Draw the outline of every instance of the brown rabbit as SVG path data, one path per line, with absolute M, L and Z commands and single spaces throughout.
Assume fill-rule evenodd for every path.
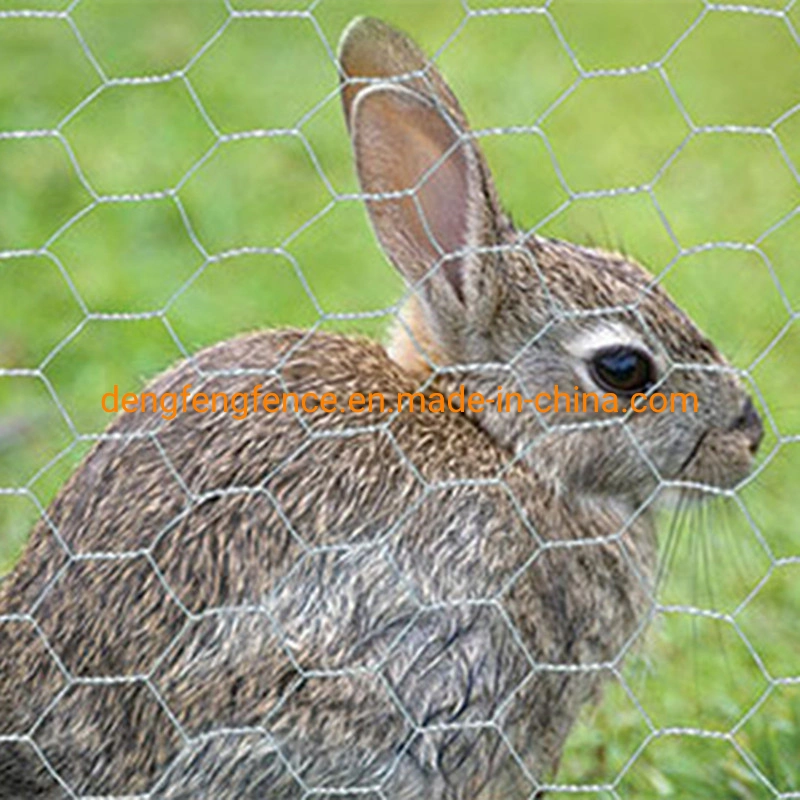
M 283 800 L 333 792 L 336 797 L 406 799 L 529 798 L 552 782 L 569 728 L 648 615 L 655 550 L 651 502 L 666 481 L 731 488 L 747 475 L 763 429 L 743 386 L 715 348 L 640 267 L 622 256 L 518 233 L 501 210 L 489 172 L 454 95 L 414 43 L 379 21 L 360 18 L 349 27 L 341 43 L 344 109 L 369 214 L 388 257 L 407 280 L 411 294 L 389 350 L 374 342 L 330 334 L 270 330 L 218 344 L 157 378 L 147 391 L 261 392 L 335 392 L 341 407 L 352 392 L 383 392 L 388 407 L 359 413 L 253 413 L 238 421 L 229 412 L 120 415 L 48 509 L 0 598 L 0 798 L 48 798 L 92 795 Z M 488 403 L 484 411 L 391 413 L 398 392 L 455 393 L 462 386 L 493 398 L 499 386 L 530 398 L 555 386 L 612 394 L 620 400 L 620 412 L 504 411 Z M 632 393 L 695 392 L 699 410 L 661 414 L 624 412 Z

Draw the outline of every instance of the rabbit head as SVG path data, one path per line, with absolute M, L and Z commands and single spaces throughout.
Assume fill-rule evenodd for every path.
M 345 116 L 352 141 L 358 175 L 374 228 L 385 251 L 411 287 L 390 351 L 392 358 L 421 381 L 462 382 L 468 390 L 495 397 L 498 386 L 532 400 L 539 392 L 592 393 L 617 397 L 617 407 L 553 407 L 542 400 L 543 411 L 526 402 L 523 411 L 502 412 L 490 405 L 473 419 L 516 459 L 522 459 L 565 491 L 642 501 L 664 481 L 729 488 L 746 477 L 762 435 L 762 423 L 739 377 L 709 340 L 643 268 L 624 256 L 519 232 L 501 208 L 488 166 L 455 96 L 424 54 L 407 37 L 376 19 L 358 19 L 346 31 L 340 48 Z M 663 392 L 675 410 L 634 412 L 630 409 L 632 393 Z M 671 394 L 692 395 L 685 402 Z

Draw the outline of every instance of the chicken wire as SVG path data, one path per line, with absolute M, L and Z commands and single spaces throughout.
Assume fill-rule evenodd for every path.
M 319 317 L 312 331 L 331 321 L 360 319 L 397 312 L 401 303 L 378 312 L 326 312 L 318 302 L 300 264 L 287 250 L 288 245 L 338 204 L 361 197 L 339 191 L 328 176 L 304 127 L 340 92 L 338 86 L 302 115 L 294 126 L 223 133 L 207 111 L 189 72 L 236 19 L 303 19 L 311 24 L 332 63 L 339 69 L 335 52 L 316 16 L 325 0 L 315 0 L 303 9 L 239 8 L 224 0 L 226 18 L 202 44 L 183 68 L 166 73 L 133 77 L 110 77 L 96 58 L 74 15 L 77 8 L 91 0 L 74 0 L 61 10 L 26 8 L 0 11 L 0 25 L 10 19 L 61 20 L 69 29 L 101 83 L 70 110 L 54 128 L 0 131 L 0 140 L 52 138 L 64 149 L 75 175 L 91 200 L 42 243 L 27 248 L 0 250 L 0 260 L 43 255 L 53 263 L 81 308 L 82 320 L 34 369 L 0 369 L 0 377 L 29 377 L 42 382 L 69 428 L 75 444 L 99 438 L 79 431 L 46 371 L 51 362 L 91 321 L 156 319 L 162 323 L 185 359 L 193 356 L 170 322 L 167 309 L 184 293 L 197 276 L 188 278 L 161 308 L 149 311 L 117 313 L 92 311 L 51 247 L 81 219 L 101 205 L 143 203 L 164 199 L 175 205 L 192 244 L 203 259 L 203 267 L 246 253 L 276 255 L 288 259 Z M 789 209 L 752 242 L 723 241 L 684 248 L 654 192 L 660 179 L 693 139 L 705 133 L 764 137 L 774 144 L 796 183 L 800 184 L 800 175 L 776 129 L 800 109 L 800 104 L 787 109 L 768 126 L 696 124 L 671 80 L 666 64 L 676 50 L 710 15 L 723 14 L 773 18 L 785 26 L 800 52 L 800 34 L 793 23 L 792 10 L 799 0 L 790 0 L 782 7 L 704 2 L 697 16 L 656 61 L 613 69 L 585 69 L 552 11 L 555 0 L 533 5 L 484 8 L 472 7 L 470 0 L 460 0 L 463 14 L 456 28 L 432 58 L 434 62 L 455 42 L 471 19 L 536 15 L 546 19 L 578 77 L 531 125 L 476 129 L 474 137 L 527 133 L 541 138 L 567 199 L 529 231 L 535 234 L 569 206 L 582 199 L 638 194 L 647 196 L 678 253 L 656 279 L 660 282 L 682 257 L 712 249 L 737 250 L 757 254 L 767 266 L 786 312 L 785 325 L 742 376 L 755 388 L 768 427 L 776 435 L 775 447 L 800 440 L 800 436 L 782 434 L 751 373 L 754 367 L 772 351 L 798 316 L 761 242 L 800 212 L 800 207 Z M 544 121 L 584 83 L 602 77 L 621 77 L 646 73 L 658 75 L 690 131 L 661 164 L 650 181 L 639 185 L 602 190 L 576 191 L 570 185 L 543 128 Z M 326 206 L 308 219 L 277 247 L 244 246 L 215 253 L 196 230 L 180 196 L 186 184 L 224 144 L 245 139 L 263 139 L 273 137 L 292 137 L 302 145 L 330 198 Z M 108 194 L 99 193 L 88 178 L 63 128 L 111 87 L 169 84 L 183 84 L 214 141 L 171 188 L 151 192 Z M 612 798 L 622 798 L 621 782 L 653 739 L 673 735 L 723 740 L 732 746 L 769 793 L 777 797 L 800 797 L 800 791 L 780 792 L 736 736 L 777 687 L 800 683 L 800 678 L 772 676 L 738 619 L 779 567 L 800 563 L 800 555 L 778 557 L 736 493 L 708 487 L 709 491 L 732 497 L 748 520 L 770 564 L 762 578 L 732 613 L 685 604 L 655 604 L 653 614 L 674 612 L 721 621 L 732 627 L 758 666 L 768 687 L 731 729 L 723 731 L 694 727 L 663 727 L 654 722 L 621 671 L 621 656 L 611 664 L 585 666 L 609 668 L 646 724 L 647 734 L 611 781 L 598 785 L 570 784 L 539 785 L 534 775 L 528 775 L 532 795 L 542 787 L 564 792 L 604 792 Z M 51 709 L 72 686 L 92 680 L 71 675 L 34 616 L 41 597 L 29 613 L 1 618 L 0 622 L 24 622 L 31 625 L 64 678 L 64 687 L 51 704 Z M 70 797 L 78 797 L 36 744 L 36 723 L 27 735 L 0 736 L 0 741 L 25 742 L 35 749 L 48 771 Z M 147 673 L 123 679 L 142 681 L 168 714 L 185 742 L 191 741 L 151 678 L 155 668 Z M 0 488 L 0 493 L 28 498 L 44 517 L 46 511 L 33 488 L 37 476 L 48 469 L 48 463 L 23 487 Z M 167 593 L 185 613 L 187 624 L 198 618 L 173 591 L 152 556 L 151 549 L 144 552 Z M 58 537 L 70 563 L 86 559 L 124 559 L 142 552 L 77 555 Z M 197 501 L 170 463 L 155 434 L 152 440 L 191 501 Z M 526 773 L 527 768 L 500 727 L 488 722 Z M 396 449 L 428 493 L 432 489 L 395 442 Z M 288 760 L 284 763 L 304 791 L 311 792 Z M 394 701 L 414 731 L 420 730 L 395 696 Z M 311 429 L 301 413 L 297 416 L 310 438 L 323 435 Z M 643 460 L 648 460 L 635 438 L 631 438 Z M 292 529 L 292 534 L 306 551 L 300 534 Z M 370 796 L 384 796 L 378 784 Z M 380 428 L 392 439 L 388 424 Z M 280 381 L 280 365 L 273 375 Z M 769 453 L 759 471 L 770 461 Z M 501 603 L 493 601 L 502 615 Z

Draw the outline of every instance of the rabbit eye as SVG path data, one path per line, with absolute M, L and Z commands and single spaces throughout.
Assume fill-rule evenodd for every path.
M 601 351 L 594 355 L 590 365 L 592 377 L 601 388 L 614 393 L 632 394 L 646 391 L 655 383 L 656 371 L 654 364 L 648 355 L 637 349 L 625 346 L 615 346 Z

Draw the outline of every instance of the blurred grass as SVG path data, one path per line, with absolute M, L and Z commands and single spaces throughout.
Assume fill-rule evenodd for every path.
M 46 505 L 88 448 L 72 432 L 98 433 L 108 424 L 98 398 L 113 382 L 130 391 L 182 356 L 165 320 L 188 352 L 246 329 L 278 325 L 312 325 L 382 335 L 389 316 L 369 315 L 392 307 L 402 284 L 379 253 L 360 205 L 332 197 L 356 189 L 329 50 L 308 19 L 236 19 L 202 51 L 227 17 L 222 0 L 82 0 L 72 17 L 98 63 L 110 78 L 167 74 L 191 62 L 188 77 L 208 117 L 201 114 L 182 80 L 107 87 L 73 115 L 69 113 L 103 84 L 66 21 L 55 19 L 0 19 L 0 131 L 60 128 L 62 138 L 0 139 L 0 250 L 47 248 L 47 254 L 0 260 L 0 368 L 42 368 L 47 381 L 25 376 L 0 376 L 0 487 L 27 487 L 28 495 L 0 494 L 0 570 L 10 567 L 42 505 Z M 378 15 L 408 30 L 430 52 L 434 52 L 478 129 L 541 123 L 541 132 L 489 133 L 481 138 L 506 203 L 520 226 L 625 251 L 647 264 L 739 367 L 750 367 L 755 389 L 783 438 L 800 435 L 800 336 L 791 316 L 800 306 L 800 213 L 800 113 L 786 114 L 800 102 L 800 45 L 781 18 L 734 12 L 709 13 L 667 60 L 664 71 L 587 79 L 557 104 L 579 76 L 547 17 L 537 13 L 469 19 L 458 0 L 322 0 L 313 13 L 329 48 L 356 13 Z M 645 646 L 638 642 L 599 706 L 570 740 L 559 780 L 589 785 L 618 782 L 618 797 L 747 799 L 800 790 L 800 690 L 766 679 L 800 677 L 800 567 L 772 561 L 800 556 L 796 489 L 800 475 L 800 442 L 776 447 L 776 430 L 769 431 L 760 473 L 735 502 L 717 503 L 687 520 L 664 591 L 664 602 L 736 612 L 734 625 L 677 614 L 660 615 Z M 698 20 L 701 0 L 553 0 L 551 15 L 584 70 L 627 67 L 658 60 Z M 121 195 L 179 187 L 178 200 L 100 203 L 81 217 L 92 197 L 73 166 L 72 155 L 93 191 Z M 780 119 L 771 136 L 717 129 L 683 143 L 693 125 L 770 126 Z M 229 141 L 215 148 L 213 127 L 223 134 L 280 127 L 286 135 Z M 235 8 L 303 9 L 302 0 L 233 0 Z M 658 176 L 653 191 L 571 199 L 569 193 L 642 186 Z M 62 9 L 61 0 L 0 0 L 0 9 Z M 733 740 L 652 733 L 669 727 L 736 733 Z M 85 313 L 165 312 L 150 319 L 86 320 Z M 534 0 L 471 0 L 473 9 L 538 6 Z M 720 241 L 759 246 L 682 254 L 682 249 Z M 236 255 L 246 246 L 283 247 L 282 255 Z M 750 5 L 780 10 L 781 0 L 757 0 Z M 800 2 L 787 18 L 800 30 Z M 231 255 L 206 263 L 206 253 Z

